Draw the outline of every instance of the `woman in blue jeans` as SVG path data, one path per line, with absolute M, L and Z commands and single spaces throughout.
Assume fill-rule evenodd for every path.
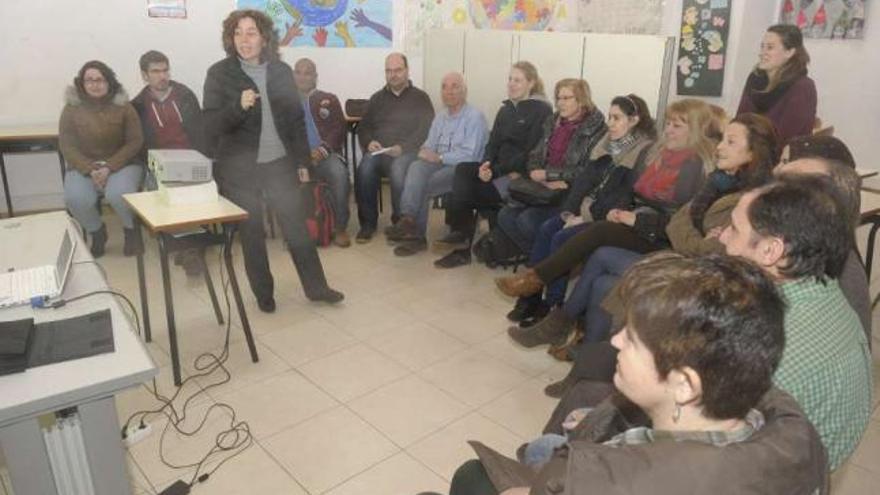
M 588 165 L 581 169 L 560 209 L 554 209 L 552 213 L 537 218 L 527 215 L 531 209 L 513 219 L 522 233 L 530 229 L 534 237 L 529 240 L 529 266 L 533 266 L 554 252 L 571 237 L 582 230 L 593 218 L 604 219 L 609 210 L 629 203 L 636 175 L 642 168 L 650 147 L 657 134 L 647 104 L 635 94 L 614 97 L 608 113 L 607 131 L 586 157 Z M 543 317 L 551 307 L 562 303 L 566 287 L 565 279 L 548 286 L 546 302 L 542 302 L 541 294 L 519 298 L 513 310 L 508 313 L 507 318 L 526 327 Z M 499 215 L 499 223 L 515 242 L 519 236 L 510 233 L 514 228 L 506 226 L 505 209 Z

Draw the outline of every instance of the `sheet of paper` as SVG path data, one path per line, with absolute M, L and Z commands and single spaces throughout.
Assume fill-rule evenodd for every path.
M 387 153 L 388 151 L 392 149 L 392 147 L 387 147 L 371 152 L 371 156 L 375 156 Z

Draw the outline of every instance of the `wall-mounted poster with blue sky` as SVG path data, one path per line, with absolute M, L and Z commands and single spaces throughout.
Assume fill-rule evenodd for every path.
M 236 0 L 236 8 L 241 9 L 256 9 L 264 12 L 274 20 L 281 46 L 344 47 L 392 47 L 392 1 L 388 0 Z

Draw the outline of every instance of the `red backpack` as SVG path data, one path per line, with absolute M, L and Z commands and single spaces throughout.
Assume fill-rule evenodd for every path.
M 331 199 L 332 195 L 328 185 L 322 182 L 310 182 L 302 184 L 303 205 L 306 216 L 306 225 L 311 239 L 319 246 L 324 247 L 330 245 L 335 229 L 335 213 Z

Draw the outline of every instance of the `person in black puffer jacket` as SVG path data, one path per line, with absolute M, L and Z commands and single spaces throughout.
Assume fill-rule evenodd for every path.
M 239 224 L 246 272 L 261 311 L 275 311 L 274 284 L 268 261 L 262 212 L 264 197 L 276 213 L 306 296 L 311 300 L 338 303 L 344 295 L 328 287 L 317 250 L 307 231 L 299 188 L 300 182 L 308 180 L 310 159 L 303 110 L 293 78 L 293 70 L 279 59 L 277 38 L 271 18 L 256 10 L 233 11 L 223 23 L 223 43 L 227 57 L 208 68 L 204 91 L 204 112 L 208 145 L 216 162 L 221 193 L 248 212 L 249 218 Z

